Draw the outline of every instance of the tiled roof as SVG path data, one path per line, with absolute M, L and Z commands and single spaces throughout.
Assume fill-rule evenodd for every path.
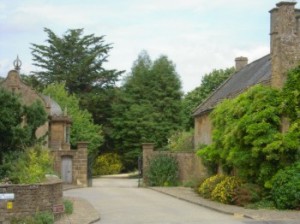
M 222 101 L 222 100 L 227 98 L 231 98 L 242 92 L 251 86 L 260 83 L 269 83 L 271 76 L 271 64 L 270 55 L 267 55 L 247 65 L 242 69 L 232 75 L 219 87 L 202 103 L 197 107 L 193 115 L 197 116 L 214 108 L 218 102 Z

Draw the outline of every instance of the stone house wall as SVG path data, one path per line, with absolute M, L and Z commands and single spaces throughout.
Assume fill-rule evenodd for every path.
M 209 117 L 210 112 L 207 112 L 201 116 L 195 117 L 195 124 L 194 131 L 195 129 L 194 140 L 194 145 L 196 148 L 201 144 L 205 144 L 207 145 L 212 143 L 212 123 L 210 118 Z
M 7 201 L 0 199 L 0 223 L 1 223 L 10 219 L 13 217 L 19 217 L 31 215 L 35 214 L 38 211 L 47 211 L 52 212 L 55 205 L 63 205 L 63 197 L 62 184 L 61 180 L 57 179 L 55 180 L 49 181 L 49 183 L 36 184 L 32 185 L 0 185 L 0 194 L 9 193 L 14 193 L 15 197 L 14 200 L 10 200 L 13 205 L 12 209 L 7 209 Z
M 169 155 L 177 159 L 179 171 L 179 180 L 182 184 L 189 181 L 200 180 L 206 177 L 207 175 L 207 171 L 201 160 L 195 153 L 196 152 L 178 152 L 158 151 L 154 151 L 154 144 L 149 143 L 145 143 L 144 145 L 143 143 L 143 172 L 145 172 L 148 168 L 149 160 L 150 162 L 153 157 L 160 155 Z M 146 178 L 145 176 L 144 174 L 144 178 Z

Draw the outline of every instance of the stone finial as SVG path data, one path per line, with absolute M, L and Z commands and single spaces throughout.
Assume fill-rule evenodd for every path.
M 15 68 L 15 70 L 19 72 L 21 68 L 22 64 L 22 61 L 20 60 L 18 54 L 16 60 L 14 60 L 13 64 Z
M 241 69 L 245 67 L 248 63 L 248 58 L 246 57 L 240 56 L 242 57 L 239 57 L 235 58 L 235 64 L 236 72 L 240 71 Z

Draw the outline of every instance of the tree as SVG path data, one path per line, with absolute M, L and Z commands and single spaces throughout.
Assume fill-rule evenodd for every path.
M 184 127 L 187 131 L 188 130 L 194 127 L 194 120 L 192 116 L 192 114 L 198 105 L 199 105 L 215 90 L 231 75 L 235 72 L 234 68 L 233 67 L 231 68 L 215 70 L 214 70 L 208 74 L 205 74 L 203 78 L 202 77 L 201 85 L 185 95 L 183 100 L 182 102 L 183 110 L 183 114 L 184 122 L 183 120 Z
M 137 157 L 141 151 L 141 144 L 144 142 L 153 142 L 160 148 L 166 146 L 168 137 L 171 132 L 178 129 L 181 124 L 181 83 L 175 70 L 175 66 L 166 56 L 162 56 L 157 59 L 153 63 L 146 52 L 142 52 L 133 66 L 131 72 L 125 80 L 124 85 L 118 90 L 119 96 L 118 100 L 114 105 L 114 116 L 112 120 L 114 128 L 113 137 L 116 144 L 116 148 L 123 154 L 123 161 L 126 168 L 129 169 L 136 167 Z
M 61 37 L 57 36 L 54 32 L 46 28 L 43 30 L 48 34 L 47 45 L 32 44 L 32 52 L 34 64 L 42 70 L 33 73 L 33 77 L 27 77 L 26 81 L 37 87 L 42 88 L 52 83 L 56 83 L 65 82 L 65 88 L 69 94 L 75 93 L 79 99 L 80 107 L 86 109 L 92 114 L 94 122 L 102 125 L 106 144 L 103 146 L 111 148 L 112 144 L 110 134 L 111 133 L 112 103 L 115 98 L 115 84 L 119 77 L 124 71 L 108 70 L 104 68 L 104 63 L 107 62 L 109 50 L 112 48 L 111 44 L 105 44 L 103 36 L 98 37 L 93 34 L 87 35 L 83 35 L 83 29 L 70 29 Z
M 4 154 L 13 151 L 23 150 L 25 148 L 29 146 L 33 146 L 39 139 L 36 138 L 35 133 L 36 130 L 47 121 L 47 114 L 44 109 L 40 101 L 35 101 L 31 106 L 22 105 L 20 100 L 18 96 L 4 90 L 0 87 L 0 102 L 1 106 L 0 111 L 0 165 Z
M 79 104 L 79 99 L 73 94 L 69 95 L 65 89 L 65 87 L 63 83 L 59 84 L 51 84 L 45 89 L 43 93 L 52 97 L 62 108 L 66 108 L 68 113 L 71 117 L 72 121 L 72 125 L 70 139 L 71 145 L 75 146 L 79 141 L 89 141 L 88 149 L 90 154 L 97 153 L 100 146 L 102 145 L 103 141 L 102 127 L 99 125 L 93 123 L 92 116 L 87 110 L 80 109 Z
M 48 36 L 47 42 L 49 46 L 45 45 L 32 44 L 33 65 L 35 65 L 43 70 L 32 73 L 34 74 L 42 84 L 47 85 L 52 83 L 64 81 L 66 89 L 70 93 L 83 93 L 90 92 L 95 87 L 101 88 L 114 85 L 121 73 L 114 70 L 107 70 L 103 68 L 103 63 L 107 61 L 108 53 L 111 48 L 111 44 L 104 44 L 104 36 L 97 37 L 92 34 L 83 36 L 83 29 L 70 29 L 61 37 L 57 36 L 54 32 L 47 28 L 44 29 Z

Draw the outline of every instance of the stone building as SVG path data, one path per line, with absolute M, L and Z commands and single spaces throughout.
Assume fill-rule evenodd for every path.
M 195 123 L 195 133 L 194 140 L 195 146 L 202 144 L 208 144 L 212 143 L 212 124 L 210 120 L 209 115 L 217 104 L 224 99 L 228 98 L 232 98 L 243 92 L 250 87 L 259 83 L 271 86 L 277 88 L 282 88 L 285 81 L 288 70 L 298 65 L 300 61 L 300 9 L 295 9 L 296 2 L 279 2 L 274 9 L 270 10 L 271 20 L 270 43 L 270 54 L 267 55 L 249 64 L 247 58 L 243 57 L 239 57 L 235 59 L 236 65 L 236 72 L 230 77 L 203 102 L 196 109 L 194 113 Z M 283 128 L 288 124 L 283 124 Z
M 14 63 L 15 69 L 8 72 L 7 77 L 0 83 L 0 87 L 12 92 L 20 95 L 22 104 L 30 105 L 37 100 L 41 102 L 48 115 L 48 121 L 36 130 L 36 137 L 44 137 L 44 145 L 51 150 L 55 161 L 54 167 L 56 172 L 61 175 L 62 180 L 66 183 L 87 186 L 87 143 L 82 142 L 78 144 L 78 150 L 71 150 L 70 145 L 70 141 L 71 117 L 67 115 L 66 110 L 63 111 L 61 107 L 49 96 L 46 96 L 38 93 L 30 87 L 23 83 L 19 74 L 21 62 L 18 58 Z

